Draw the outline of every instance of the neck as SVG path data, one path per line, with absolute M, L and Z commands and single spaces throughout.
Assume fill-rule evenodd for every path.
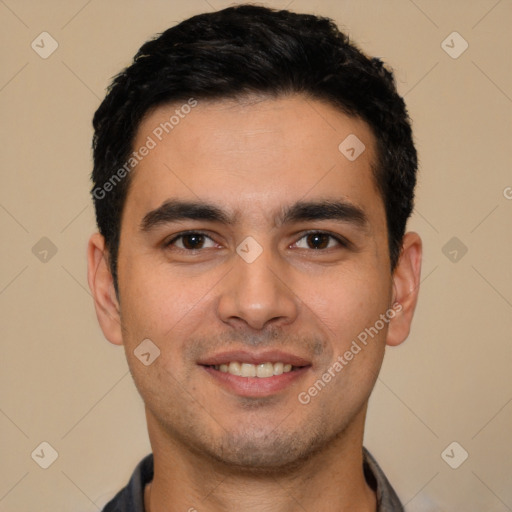
M 328 443 L 325 448 L 292 468 L 283 468 L 264 472 L 232 467 L 195 452 L 164 434 L 158 422 L 148 416 L 148 426 L 154 457 L 154 479 L 150 486 L 146 486 L 145 499 L 146 512 L 170 512 L 187 511 L 212 512 L 245 510 L 249 511 L 270 510 L 277 512 L 291 512 L 300 509 L 321 512 L 376 512 L 376 495 L 366 482 L 363 471 L 362 442 L 365 410 L 344 432 Z

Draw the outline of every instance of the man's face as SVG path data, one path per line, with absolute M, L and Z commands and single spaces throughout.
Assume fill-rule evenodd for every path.
M 241 103 L 229 101 L 201 102 L 159 141 L 153 131 L 172 116 L 180 105 L 160 107 L 146 117 L 139 128 L 133 149 L 146 145 L 149 135 L 157 144 L 135 169 L 123 213 L 118 262 L 119 292 L 123 341 L 134 380 L 146 404 L 149 424 L 176 443 L 223 461 L 248 467 L 268 468 L 296 462 L 324 447 L 331 439 L 356 427 L 362 430 L 367 401 L 382 361 L 388 325 L 380 329 L 342 368 L 334 371 L 335 360 L 349 351 L 359 334 L 373 325 L 391 306 L 393 299 L 384 205 L 373 180 L 371 166 L 375 159 L 375 140 L 368 126 L 323 103 L 296 96 Z M 292 371 L 269 377 L 238 377 L 218 364 L 261 362 L 260 374 L 279 373 L 292 364 Z M 133 352 L 147 338 L 160 349 L 160 356 L 146 367 Z M 337 148 L 348 135 L 355 135 L 366 148 L 353 162 Z M 330 369 L 332 378 L 316 394 L 307 392 Z M 176 207 L 181 203 L 192 203 L 210 208 Z M 330 202 L 332 207 L 315 208 L 307 204 Z M 244 366 L 243 371 L 250 375 L 254 367 Z

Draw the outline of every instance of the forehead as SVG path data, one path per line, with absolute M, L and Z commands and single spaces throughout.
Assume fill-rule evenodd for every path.
M 274 99 L 252 97 L 245 100 L 200 101 L 192 107 L 186 102 L 162 106 L 147 114 L 140 125 L 133 146 L 134 152 L 145 146 L 151 147 L 132 172 L 131 181 L 124 213 L 136 212 L 139 217 L 170 199 L 179 198 L 218 204 L 228 212 L 236 212 L 240 218 L 247 216 L 248 220 L 269 219 L 285 205 L 302 199 L 329 198 L 342 198 L 357 205 L 369 215 L 383 216 L 383 204 L 375 185 L 372 168 L 375 157 L 375 138 L 365 122 L 348 116 L 326 103 L 296 95 Z

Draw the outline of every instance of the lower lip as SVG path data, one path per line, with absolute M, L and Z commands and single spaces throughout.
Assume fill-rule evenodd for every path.
M 261 378 L 257 377 L 242 377 L 223 372 L 207 366 L 202 367 L 225 389 L 238 395 L 248 397 L 262 397 L 269 396 L 283 390 L 304 377 L 310 366 L 301 367 L 295 370 L 270 377 Z

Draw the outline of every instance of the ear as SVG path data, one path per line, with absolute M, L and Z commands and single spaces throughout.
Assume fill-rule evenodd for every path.
M 397 313 L 390 321 L 386 341 L 387 345 L 394 346 L 401 344 L 408 336 L 418 296 L 420 281 L 422 254 L 422 241 L 418 234 L 414 232 L 409 232 L 404 235 L 400 257 L 396 267 L 393 273 L 393 299 L 392 304 L 397 306 L 393 308 Z
M 101 328 L 105 336 L 111 343 L 119 345 L 123 344 L 120 317 L 120 306 L 117 299 L 114 286 L 113 279 L 108 263 L 108 253 L 106 250 L 104 237 L 99 233 L 94 233 L 89 240 L 87 251 L 88 271 L 88 283 L 92 293 L 95 303 L 96 314 Z

